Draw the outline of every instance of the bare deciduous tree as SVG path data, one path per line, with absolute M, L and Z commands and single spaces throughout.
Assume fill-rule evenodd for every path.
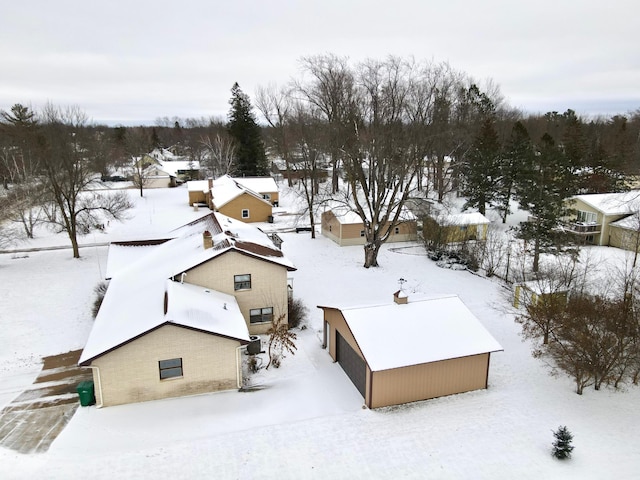
M 78 108 L 61 109 L 49 104 L 45 108 L 42 115 L 42 123 L 38 140 L 40 161 L 45 178 L 44 183 L 51 199 L 48 205 L 48 220 L 68 234 L 72 246 L 74 258 L 80 258 L 78 236 L 87 232 L 104 223 L 104 217 L 120 220 L 131 206 L 128 195 L 125 191 L 106 193 L 91 190 L 91 186 L 96 182 L 96 175 L 90 170 L 87 158 L 95 137 L 91 135 L 87 128 L 87 117 Z
M 207 150 L 209 159 L 208 166 L 208 175 L 216 178 L 230 173 L 233 169 L 235 158 L 236 145 L 227 133 L 217 133 L 213 138 L 206 136 L 202 137 L 201 141 Z

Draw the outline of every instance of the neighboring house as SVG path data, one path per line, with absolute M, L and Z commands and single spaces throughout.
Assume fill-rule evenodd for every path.
M 196 181 L 188 182 L 187 186 L 190 205 L 204 204 L 214 211 L 218 211 L 228 216 L 248 223 L 259 222 L 269 222 L 273 221 L 272 210 L 272 202 L 279 202 L 277 187 L 272 179 L 257 177 L 251 177 L 247 183 L 264 189 L 261 194 L 245 185 L 245 179 L 237 179 L 226 175 L 214 180 Z
M 458 243 L 473 240 L 485 241 L 487 237 L 487 233 L 490 222 L 485 216 L 478 212 L 465 213 L 445 214 L 425 217 L 423 224 L 423 234 L 426 239 L 433 240 L 440 244 Z
M 518 308 L 521 306 L 534 305 L 543 299 L 548 305 L 551 300 L 557 299 L 566 303 L 569 293 L 569 288 L 564 284 L 558 280 L 553 278 L 545 278 L 543 277 L 538 280 L 529 281 L 516 284 L 514 290 L 514 296 L 513 307 Z
M 338 362 L 364 398 L 367 407 L 372 408 L 394 405 L 487 388 L 491 352 L 503 351 L 501 346 L 481 324 L 456 295 L 411 301 L 401 291 L 394 293 L 394 301 L 387 304 L 359 307 L 318 306 L 324 311 L 324 344 L 334 361 Z
M 156 149 L 153 152 L 134 159 L 137 167 L 129 167 L 127 176 L 131 178 L 137 177 L 138 173 L 138 167 L 143 167 L 144 188 L 159 188 L 174 187 L 185 181 L 198 178 L 200 166 L 198 161 L 182 160 L 166 151 L 167 155 L 160 155 Z
M 270 176 L 265 176 L 263 177 L 234 177 L 233 180 L 248 189 L 259 194 L 264 199 L 270 202 L 273 206 L 277 207 L 279 204 L 279 191 L 275 179 Z
M 274 319 L 287 322 L 288 281 L 287 272 L 295 270 L 293 265 L 263 232 L 252 226 L 217 213 L 211 213 L 172 232 L 169 239 L 115 242 L 110 245 L 107 269 L 107 276 L 111 281 L 78 364 L 93 368 L 97 404 L 104 406 L 195 394 L 241 387 L 240 348 L 250 342 L 250 334 L 265 334 Z
M 563 226 L 565 230 L 579 239 L 582 243 L 596 245 L 609 245 L 627 249 L 634 250 L 635 240 L 633 231 L 640 231 L 640 224 L 635 224 L 634 220 L 640 209 L 640 191 L 635 190 L 621 193 L 587 194 L 574 196 L 567 200 L 568 206 L 573 212 L 572 216 L 566 219 Z
M 366 241 L 364 225 L 360 216 L 353 211 L 348 210 L 339 207 L 323 212 L 321 216 L 321 231 L 323 235 L 337 243 L 341 246 L 364 245 Z M 412 241 L 417 240 L 417 223 L 415 217 L 407 210 L 403 210 L 398 224 L 392 228 L 389 238 L 386 243 Z M 387 221 L 386 228 L 391 224 Z
M 310 171 L 307 162 L 301 161 L 290 161 L 288 171 L 286 163 L 283 159 L 277 159 L 272 161 L 272 173 L 280 179 L 289 180 L 294 184 L 305 178 L 310 178 L 312 173 L 318 182 L 326 182 L 330 174 L 330 169 L 325 162 L 319 162 L 314 171 Z

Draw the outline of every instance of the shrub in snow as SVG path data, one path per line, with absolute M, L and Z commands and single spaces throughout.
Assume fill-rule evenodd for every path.
M 101 305 L 107 290 L 108 286 L 108 282 L 100 282 L 94 288 L 94 292 L 96 296 L 93 305 L 92 310 L 92 314 L 94 318 L 96 317 Z
M 555 439 L 553 443 L 553 450 L 552 452 L 553 456 L 559 459 L 565 459 L 571 457 L 571 453 L 574 448 L 571 444 L 573 436 L 568 430 L 566 426 L 560 426 L 557 430 L 553 432 Z
M 307 312 L 307 308 L 301 299 L 290 296 L 288 300 L 288 322 L 289 328 L 295 328 L 300 326 L 305 317 Z

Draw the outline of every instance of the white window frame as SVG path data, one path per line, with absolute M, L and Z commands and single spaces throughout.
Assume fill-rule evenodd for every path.
M 241 217 L 244 219 L 246 219 L 250 218 L 250 213 L 249 209 L 242 209 L 241 213 Z

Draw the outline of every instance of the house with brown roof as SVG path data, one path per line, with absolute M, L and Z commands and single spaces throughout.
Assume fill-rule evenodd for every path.
M 273 320 L 287 322 L 288 273 L 296 268 L 263 232 L 252 226 L 214 212 L 168 233 L 167 238 L 151 240 L 115 242 L 110 245 L 107 272 L 110 283 L 78 364 L 92 368 L 98 406 L 106 406 L 237 388 L 242 385 L 241 348 L 250 342 L 250 335 L 266 333 Z
M 361 306 L 319 306 L 324 312 L 323 343 L 332 359 L 338 362 L 363 397 L 366 407 L 373 408 L 394 405 L 487 388 L 491 353 L 504 350 L 458 297 L 454 295 L 410 300 L 403 292 L 395 292 L 392 302 Z

